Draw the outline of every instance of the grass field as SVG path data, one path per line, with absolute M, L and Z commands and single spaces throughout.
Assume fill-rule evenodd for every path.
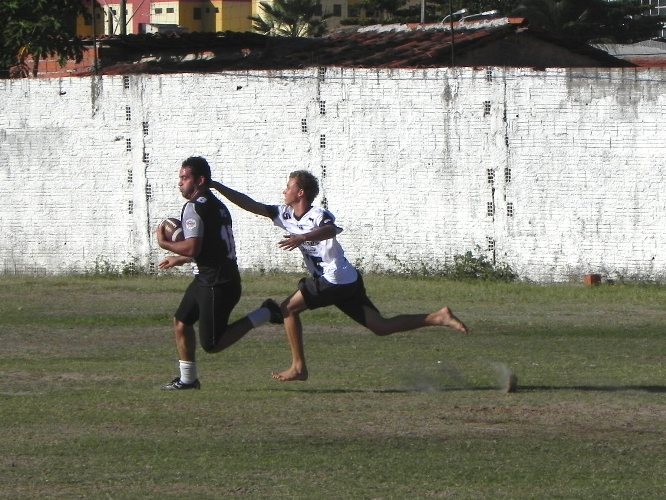
M 366 276 L 366 284 L 372 298 L 386 315 L 433 310 L 447 303 L 474 330 L 470 337 L 434 328 L 380 338 L 366 332 L 332 308 L 303 314 L 310 378 L 306 383 L 282 384 L 270 379 L 270 371 L 287 367 L 290 357 L 282 329 L 274 325 L 258 328 L 230 350 L 214 355 L 198 353 L 202 391 L 164 392 L 158 388 L 178 374 L 170 318 L 188 281 L 184 278 L 3 278 L 0 293 L 1 388 L 0 395 L 0 498 L 459 498 L 666 498 L 666 287 L 657 285 L 577 286 L 540 286 L 525 284 L 454 283 L 441 280 Z M 281 298 L 291 291 L 298 277 L 285 275 L 246 276 L 238 316 L 270 297 Z M 509 395 L 501 390 L 508 369 L 518 376 L 518 392 Z

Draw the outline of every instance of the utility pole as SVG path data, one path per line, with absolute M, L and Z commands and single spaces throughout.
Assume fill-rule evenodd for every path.
M 92 31 L 93 53 L 93 74 L 97 75 L 98 69 L 98 57 L 96 35 L 96 0 L 91 0 L 92 26 Z
M 449 16 L 450 24 L 451 46 L 451 67 L 455 67 L 454 45 L 455 41 L 454 39 L 453 12 L 452 0 L 449 0 L 449 4 L 450 12 Z
M 120 13 L 119 15 L 120 33 L 121 36 L 125 36 L 127 33 L 127 25 L 126 16 L 127 4 L 127 0 L 120 0 Z

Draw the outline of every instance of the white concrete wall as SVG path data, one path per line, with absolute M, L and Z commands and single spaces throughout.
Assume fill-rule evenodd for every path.
M 0 245 L 0 273 L 51 273 L 153 268 L 163 253 L 156 245 L 152 230 L 161 218 L 178 215 L 183 202 L 176 187 L 179 163 L 192 153 L 208 157 L 217 178 L 263 202 L 279 203 L 288 172 L 307 167 L 321 179 L 322 196 L 345 230 L 340 237 L 350 260 L 368 270 L 399 270 L 409 267 L 439 269 L 456 255 L 471 250 L 512 266 L 524 278 L 543 282 L 577 279 L 584 273 L 599 272 L 608 277 L 666 278 L 666 143 L 664 70 L 583 70 L 471 69 L 385 70 L 328 68 L 297 71 L 159 75 L 0 81 L 0 230 L 5 237 Z M 232 207 L 241 268 L 302 270 L 300 256 L 276 249 L 281 232 L 267 221 Z

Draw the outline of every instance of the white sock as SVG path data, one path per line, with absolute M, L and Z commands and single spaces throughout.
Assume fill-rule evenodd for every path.
M 198 377 L 197 371 L 196 362 L 192 362 L 179 360 L 180 370 L 180 379 L 182 383 L 186 384 L 190 384 L 196 381 Z
M 255 328 L 269 322 L 270 318 L 270 313 L 269 308 L 261 307 L 247 314 L 247 316 L 250 321 Z

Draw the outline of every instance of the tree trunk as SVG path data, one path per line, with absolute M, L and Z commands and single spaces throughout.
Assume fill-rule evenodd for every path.
M 38 76 L 38 70 L 40 58 L 38 55 L 33 55 L 33 69 L 32 73 L 35 78 Z

